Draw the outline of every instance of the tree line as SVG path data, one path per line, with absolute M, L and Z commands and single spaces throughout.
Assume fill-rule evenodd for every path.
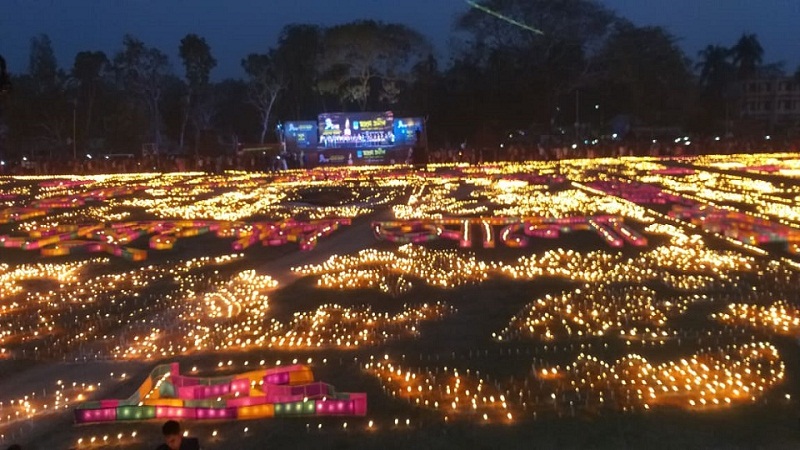
M 188 34 L 176 44 L 179 56 L 177 68 L 163 51 L 127 34 L 112 56 L 100 51 L 80 51 L 68 67 L 59 66 L 48 35 L 32 37 L 27 73 L 10 74 L 10 91 L 5 97 L 5 126 L 0 125 L 0 138 L 13 153 L 39 152 L 67 158 L 93 151 L 135 153 L 147 142 L 159 149 L 187 153 L 212 153 L 235 147 L 240 142 L 266 142 L 273 139 L 276 122 L 314 119 L 321 111 L 393 110 L 397 116 L 426 116 L 432 143 L 452 146 L 467 140 L 474 145 L 493 145 L 509 130 L 535 128 L 549 133 L 581 125 L 587 134 L 600 134 L 614 116 L 626 115 L 645 125 L 678 126 L 695 132 L 720 133 L 736 96 L 735 83 L 762 73 L 783 74 L 782 64 L 763 65 L 763 50 L 756 35 L 746 34 L 730 47 L 709 45 L 693 60 L 680 49 L 677 38 L 659 26 L 637 26 L 594 0 L 485 0 L 481 5 L 528 26 L 524 27 L 472 7 L 455 18 L 449 60 L 436 59 L 430 41 L 415 29 L 401 24 L 362 20 L 330 27 L 295 23 L 284 27 L 275 45 L 241 59 L 245 78 L 211 81 L 217 62 L 208 41 L 196 34 Z

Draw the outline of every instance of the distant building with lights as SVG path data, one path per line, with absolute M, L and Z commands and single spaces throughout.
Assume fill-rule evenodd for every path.
M 751 79 L 740 82 L 738 100 L 738 110 L 740 119 L 746 119 L 764 121 L 773 125 L 780 124 L 790 125 L 800 121 L 800 82 L 797 78 L 781 76 L 762 77 Z

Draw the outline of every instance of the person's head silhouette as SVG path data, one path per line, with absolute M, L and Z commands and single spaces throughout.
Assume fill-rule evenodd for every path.
M 183 438 L 180 424 L 175 420 L 170 420 L 165 422 L 162 428 L 162 432 L 164 436 L 165 443 L 160 446 L 158 450 L 199 450 L 199 441 L 195 438 Z
M 179 450 L 181 445 L 182 438 L 181 433 L 181 428 L 178 422 L 173 420 L 169 420 L 164 424 L 162 428 L 162 432 L 164 436 L 167 447 L 171 450 Z

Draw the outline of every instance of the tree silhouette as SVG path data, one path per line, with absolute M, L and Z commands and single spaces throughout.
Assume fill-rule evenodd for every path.
M 528 127 L 534 122 L 554 124 L 569 111 L 575 111 L 576 90 L 581 89 L 581 97 L 587 97 L 592 84 L 600 78 L 597 55 L 618 26 L 626 22 L 599 2 L 588 0 L 555 1 L 549 0 L 483 0 L 480 5 L 542 31 L 543 36 L 471 7 L 455 19 L 456 57 L 447 74 L 458 81 L 457 85 L 466 87 L 468 91 L 450 94 L 456 99 L 466 96 L 475 99 L 475 103 L 466 107 L 450 108 L 463 115 L 466 110 L 473 118 L 469 128 L 478 129 L 489 117 L 505 127 Z M 571 105 L 561 112 L 560 105 Z M 571 122 L 577 121 L 577 117 L 570 115 Z
M 698 85 L 699 89 L 699 96 L 698 101 L 701 108 L 699 112 L 702 116 L 695 121 L 707 127 L 712 127 L 727 114 L 727 108 L 731 95 L 736 90 L 732 88 L 732 83 L 736 78 L 736 70 L 732 62 L 733 54 L 731 49 L 718 45 L 709 45 L 704 49 L 698 52 L 698 60 L 695 65 L 695 69 L 699 71 Z
M 36 132 L 31 136 L 34 141 L 44 146 L 51 156 L 55 147 L 63 146 L 72 135 L 70 131 L 71 114 L 72 110 L 69 106 L 65 90 L 67 78 L 63 71 L 59 69 L 50 38 L 45 33 L 30 39 L 30 48 L 28 70 L 28 75 L 24 80 L 25 90 L 25 107 L 29 114 L 28 119 L 35 126 Z
M 86 140 L 90 136 L 94 115 L 94 108 L 97 97 L 103 83 L 103 79 L 106 71 L 109 65 L 109 61 L 106 55 L 101 51 L 82 51 L 76 55 L 70 75 L 70 81 L 77 85 L 78 92 L 76 99 L 84 111 L 85 117 L 83 136 Z
M 737 69 L 739 79 L 746 79 L 757 75 L 757 70 L 763 59 L 763 55 L 764 51 L 758 39 L 757 35 L 753 34 L 743 34 L 735 45 L 731 49 L 733 56 L 733 63 Z
M 169 61 L 167 56 L 157 48 L 147 47 L 144 43 L 133 36 L 127 34 L 123 39 L 123 50 L 114 56 L 114 66 L 123 88 L 143 101 L 147 107 L 150 117 L 152 134 L 156 145 L 156 151 L 160 151 L 161 139 L 161 122 L 160 103 L 163 93 L 164 79 L 169 70 Z
M 6 60 L 0 54 L 0 95 L 7 93 L 11 88 L 11 83 L 10 76 L 7 71 Z
M 209 112 L 209 83 L 210 73 L 217 64 L 205 39 L 195 34 L 188 34 L 181 40 L 179 51 L 185 70 L 185 79 L 188 87 L 184 102 L 184 108 L 179 137 L 179 148 L 183 149 L 184 145 L 185 131 L 190 118 L 194 116 L 195 130 L 195 154 L 198 149 L 197 142 L 201 128 L 207 125 Z
M 709 45 L 698 53 L 699 60 L 694 67 L 700 71 L 699 82 L 700 86 L 707 89 L 713 89 L 725 85 L 729 81 L 733 66 L 731 61 L 732 55 L 731 49 L 718 45 Z
M 279 37 L 276 49 L 280 60 L 286 71 L 293 75 L 288 78 L 285 94 L 282 98 L 281 111 L 286 118 L 290 117 L 296 120 L 316 115 L 322 106 L 317 84 L 319 74 L 317 69 L 322 48 L 323 36 L 323 30 L 320 26 L 307 24 L 292 24 L 285 26 Z
M 684 101 L 691 82 L 688 60 L 676 43 L 676 39 L 661 27 L 639 27 L 623 25 L 611 35 L 598 56 L 598 64 L 602 71 L 602 83 L 609 92 L 619 100 L 608 106 L 612 113 L 632 114 L 648 123 L 659 124 L 673 123 L 681 117 L 684 112 Z
M 407 26 L 399 24 L 389 24 L 373 21 L 359 21 L 330 28 L 325 32 L 320 71 L 323 75 L 319 85 L 320 92 L 337 94 L 343 103 L 350 102 L 357 104 L 360 110 L 365 111 L 378 85 L 377 94 L 380 99 L 388 103 L 395 103 L 399 94 L 398 81 L 408 81 L 411 68 L 430 53 L 430 45 L 422 35 Z
M 264 144 L 269 125 L 271 115 L 277 99 L 281 92 L 285 89 L 287 82 L 287 75 L 279 63 L 275 50 L 271 50 L 266 54 L 251 54 L 241 62 L 249 79 L 249 100 L 259 111 L 261 122 L 260 143 Z
M 58 67 L 54 51 L 52 47 L 52 43 L 48 35 L 42 33 L 41 35 L 31 38 L 28 68 L 28 74 L 31 78 L 37 91 L 43 93 L 58 89 L 60 83 Z

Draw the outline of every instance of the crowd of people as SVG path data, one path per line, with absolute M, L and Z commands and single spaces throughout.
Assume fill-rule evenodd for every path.
M 473 148 L 465 146 L 442 148 L 431 151 L 429 157 L 430 163 L 471 163 L 476 164 L 500 161 L 555 160 L 585 158 L 636 156 L 668 157 L 702 155 L 707 154 L 769 153 L 774 152 L 797 152 L 800 148 L 800 138 L 790 139 L 774 139 L 768 135 L 757 138 L 724 139 L 716 137 L 704 138 L 682 136 L 677 138 L 657 139 L 636 139 L 614 140 L 552 141 L 547 144 L 504 144 L 490 148 Z
M 83 174 L 133 173 L 146 172 L 182 172 L 193 171 L 219 173 L 232 169 L 253 171 L 278 170 L 272 163 L 265 162 L 265 158 L 260 155 L 253 155 L 249 157 L 243 157 L 234 155 L 206 156 L 154 155 L 139 157 L 134 155 L 87 157 L 76 159 L 51 158 L 47 157 L 24 157 L 18 160 L 5 160 L 0 165 L 0 175 L 38 175 Z
M 489 147 L 476 147 L 465 144 L 424 150 L 424 158 L 414 157 L 413 151 L 387 152 L 384 164 L 419 164 L 423 159 L 425 163 L 457 163 L 478 164 L 507 161 L 516 162 L 522 161 L 631 156 L 684 156 L 710 154 L 793 152 L 800 150 L 800 139 L 774 138 L 767 136 L 746 139 L 704 138 L 683 136 L 678 138 L 658 139 L 593 140 L 572 141 L 568 140 L 553 140 L 545 144 L 508 143 Z M 360 164 L 351 157 L 338 162 L 327 154 L 331 150 L 284 152 L 271 155 L 261 152 L 230 153 L 216 156 L 157 155 L 137 156 L 133 155 L 87 156 L 77 159 L 38 157 L 25 157 L 0 161 L 0 175 L 108 174 L 112 173 L 161 172 L 179 172 L 194 171 L 212 173 L 221 173 L 227 170 L 260 171 L 275 171 L 323 166 Z

